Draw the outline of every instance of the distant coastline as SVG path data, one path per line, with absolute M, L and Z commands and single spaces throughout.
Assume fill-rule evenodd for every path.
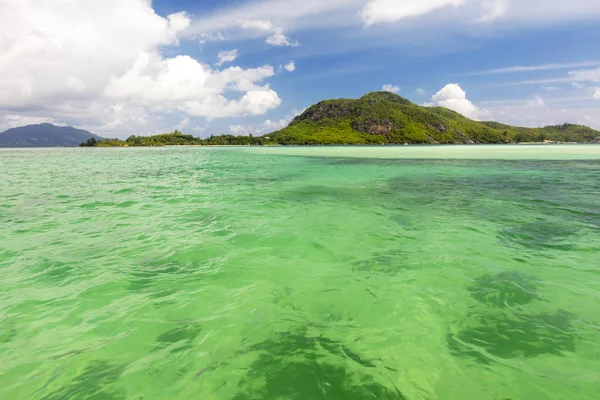
M 386 92 L 372 92 L 358 99 L 339 99 L 322 101 L 310 107 L 290 122 L 288 126 L 278 131 L 261 136 L 218 135 L 203 139 L 177 132 L 153 136 L 131 136 L 125 140 L 111 139 L 99 141 L 92 138 L 81 146 L 100 147 L 138 147 L 174 145 L 221 146 L 274 146 L 356 145 L 455 144 L 509 144 L 513 143 L 546 144 L 571 143 L 600 143 L 600 132 L 585 126 L 567 123 L 539 128 L 516 127 L 492 121 L 473 121 L 454 111 L 441 107 L 426 107 L 415 104 L 395 94 Z
M 92 138 L 86 142 L 81 144 L 80 147 L 112 148 L 117 147 L 191 147 L 233 147 L 246 146 L 269 147 L 302 146 L 370 146 L 374 147 L 387 146 L 396 146 L 419 145 L 423 146 L 444 145 L 468 145 L 472 146 L 485 145 L 505 145 L 509 144 L 516 145 L 543 145 L 552 146 L 568 144 L 600 144 L 600 140 L 587 142 L 566 142 L 556 141 L 530 142 L 507 142 L 471 143 L 392 143 L 330 143 L 326 142 L 320 143 L 295 144 L 283 143 L 279 142 L 268 137 L 240 136 L 227 135 L 213 136 L 206 139 L 197 138 L 190 135 L 185 135 L 177 131 L 173 133 L 146 137 L 140 136 L 133 136 L 125 140 L 115 139 L 108 139 L 100 141 Z

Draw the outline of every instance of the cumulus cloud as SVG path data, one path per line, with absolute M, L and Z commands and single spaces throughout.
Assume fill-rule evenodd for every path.
M 0 115 L 23 114 L 22 110 L 30 110 L 25 114 L 35 117 L 40 115 L 106 131 L 153 125 L 162 115 L 182 113 L 192 116 L 211 118 L 263 114 L 279 105 L 282 101 L 264 80 L 275 74 L 273 67 L 267 65 L 249 69 L 233 67 L 222 70 L 214 69 L 189 56 L 164 57 L 160 51 L 164 46 L 177 46 L 191 22 L 186 13 L 176 13 L 165 18 L 156 14 L 147 0 L 68 1 L 61 0 L 31 1 L 4 1 L 0 19 Z
M 426 95 L 427 92 L 422 88 L 417 88 L 415 92 L 417 95 L 422 96 Z
M 292 61 L 282 67 L 289 72 L 291 72 L 295 71 L 296 68 L 295 63 L 296 62 Z
M 593 98 L 597 100 L 600 100 L 600 87 L 597 87 L 597 89 L 596 87 L 593 95 Z
M 596 129 L 600 129 L 600 119 L 595 117 L 600 111 L 597 105 L 591 100 L 587 103 L 582 103 L 580 98 L 567 99 L 563 96 L 545 99 L 536 96 L 532 99 L 487 102 L 486 105 L 489 115 L 489 119 L 517 126 L 538 127 L 562 124 L 566 122 L 589 126 Z
M 65 125 L 65 124 L 48 117 L 43 117 L 23 115 L 13 114 L 9 114 L 4 116 L 0 122 L 0 132 L 11 128 L 28 125 L 46 123 L 51 123 L 55 125 Z
M 597 69 L 577 70 L 569 72 L 570 78 L 574 81 L 585 81 L 600 82 L 600 68 L 595 68 Z
M 237 49 L 233 49 L 233 50 L 219 52 L 217 59 L 216 65 L 221 66 L 226 63 L 230 63 L 234 61 L 238 58 L 239 54 Z
M 292 120 L 297 116 L 303 113 L 306 109 L 294 109 L 284 118 L 275 121 L 268 119 L 264 121 L 262 129 L 257 130 L 257 132 L 271 132 L 279 130 L 289 125 Z
M 189 126 L 190 122 L 191 121 L 189 117 L 184 117 L 182 120 L 173 127 L 173 130 L 176 130 L 181 131 L 185 129 Z
M 367 26 L 379 23 L 393 23 L 405 18 L 421 16 L 437 9 L 449 6 L 457 7 L 464 4 L 467 0 L 421 0 L 417 1 L 411 0 L 370 0 L 364 7 L 361 13 L 361 17 Z
M 269 119 L 268 119 L 264 121 L 263 125 L 267 131 L 274 131 L 279 130 L 285 127 L 291 122 L 287 119 L 281 119 L 277 121 L 273 121 Z
M 399 86 L 397 86 L 390 84 L 387 84 L 383 85 L 381 90 L 385 92 L 396 93 L 397 93 L 401 90 Z
M 229 128 L 229 132 L 232 134 L 237 135 L 246 133 L 250 132 L 250 129 L 242 125 L 230 125 Z
M 468 118 L 475 120 L 479 120 L 483 117 L 488 115 L 487 110 L 481 109 L 476 106 L 469 100 L 467 98 L 466 92 L 457 84 L 448 84 L 432 97 L 433 102 L 425 104 L 428 106 L 439 106 L 453 110 L 463 115 Z
M 263 122 L 259 124 L 251 124 L 243 125 L 239 124 L 235 125 L 229 125 L 228 128 L 230 134 L 237 135 L 244 135 L 250 133 L 259 134 L 263 134 L 269 132 L 273 132 L 281 129 L 285 127 L 290 123 L 293 118 L 303 112 L 302 110 L 294 110 L 284 118 L 278 119 L 267 119 Z
M 295 47 L 300 44 L 291 40 L 285 35 L 281 29 L 277 29 L 275 32 L 266 38 L 265 43 L 277 47 L 283 47 L 290 46 Z

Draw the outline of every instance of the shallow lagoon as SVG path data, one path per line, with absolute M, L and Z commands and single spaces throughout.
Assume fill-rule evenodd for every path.
M 597 307 L 600 297 L 600 145 L 504 146 L 96 149 L 0 150 L 0 280 L 0 399 L 163 399 L 167 398 L 248 399 L 596 399 L 600 390 L 600 320 Z

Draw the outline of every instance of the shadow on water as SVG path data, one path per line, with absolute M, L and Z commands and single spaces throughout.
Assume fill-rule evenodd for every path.
M 201 326 L 197 324 L 190 324 L 192 325 L 179 327 L 164 333 L 158 336 L 155 341 L 154 351 L 167 348 L 171 348 L 171 353 L 192 349 L 194 339 L 196 339 L 202 330 Z
M 401 251 L 393 251 L 387 253 L 379 254 L 364 260 L 358 261 L 352 264 L 353 266 L 352 270 L 355 272 L 366 272 L 374 274 L 392 275 L 396 275 L 409 268 L 405 262 L 406 258 L 406 254 Z
M 175 275 L 184 275 L 187 273 L 182 266 L 170 261 L 166 261 L 164 262 L 154 262 L 145 264 L 138 268 L 131 274 L 132 278 L 130 281 L 129 289 L 133 291 L 143 290 L 161 281 L 161 279 Z
M 252 363 L 238 385 L 238 392 L 231 400 L 255 400 L 284 399 L 294 400 L 317 399 L 336 399 L 353 400 L 376 399 L 405 400 L 403 394 L 392 385 L 386 386 L 378 381 L 375 371 L 377 360 L 367 359 L 357 354 L 340 342 L 320 336 L 309 336 L 305 327 L 295 332 L 279 333 L 272 338 L 241 350 L 225 361 L 208 366 L 197 373 L 195 377 L 200 377 L 206 373 L 230 364 L 235 358 L 252 353 L 259 353 L 258 359 Z M 349 363 L 355 364 L 352 369 L 348 369 Z
M 4 321 L 0 320 L 0 346 L 4 344 L 8 343 L 14 339 L 16 335 L 16 329 L 14 325 L 10 324 L 6 321 Z
M 118 366 L 111 365 L 104 361 L 95 361 L 86 367 L 83 373 L 75 377 L 72 381 L 65 385 L 60 389 L 42 398 L 41 400 L 77 400 L 81 399 L 92 400 L 120 400 L 126 398 L 126 394 L 124 389 L 117 385 L 118 380 L 126 367 L 122 365 Z
M 403 230 L 412 231 L 417 229 L 417 228 L 412 218 L 404 214 L 399 214 L 389 218 L 393 221 L 399 225 Z M 405 210 L 406 213 L 409 213 L 409 210 Z
M 564 242 L 576 235 L 579 229 L 567 223 L 558 223 L 546 221 L 537 221 L 524 224 L 514 228 L 506 229 L 502 230 L 499 235 L 502 242 L 509 244 L 517 245 L 532 249 L 541 250 L 551 249 L 554 250 L 571 250 L 575 245 Z
M 475 314 L 471 322 L 456 334 L 451 333 L 447 334 L 447 344 L 452 354 L 459 357 L 472 358 L 479 363 L 489 364 L 493 357 L 508 359 L 520 357 L 530 358 L 542 355 L 550 355 L 563 356 L 565 352 L 574 352 L 576 336 L 571 326 L 573 315 L 563 311 L 552 314 L 523 314 L 517 313 L 510 315 L 505 313 Z
M 344 364 L 349 360 L 356 363 L 360 369 L 375 367 L 373 361 L 364 359 L 340 343 L 323 337 L 309 337 L 304 330 L 298 333 L 282 333 L 274 338 L 250 347 L 246 352 L 259 352 L 260 356 L 250 367 L 246 375 L 239 384 L 238 391 L 232 400 L 263 399 L 288 399 L 292 400 L 323 399 L 363 400 L 368 399 L 405 399 L 401 392 L 393 387 L 387 387 L 376 381 L 374 374 L 344 368 Z M 339 365 L 324 360 L 333 356 L 340 359 Z
M 488 274 L 476 279 L 473 285 L 469 286 L 468 290 L 473 298 L 482 303 L 488 304 L 500 308 L 505 308 L 520 305 L 524 305 L 541 298 L 537 294 L 538 279 L 532 276 L 526 275 L 516 271 L 507 271 L 494 275 Z
M 282 194 L 283 200 L 293 202 L 313 202 L 317 200 L 322 200 L 349 203 L 352 203 L 364 199 L 367 194 L 366 190 L 362 189 L 320 185 L 307 185 L 290 190 Z
M 77 277 L 80 272 L 78 268 L 75 265 L 58 261 L 45 259 L 37 263 L 33 264 L 32 270 L 41 281 L 50 282 L 53 284 L 63 285 L 71 279 Z

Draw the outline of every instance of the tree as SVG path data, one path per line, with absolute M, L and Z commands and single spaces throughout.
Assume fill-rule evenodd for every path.
M 97 140 L 93 137 L 91 137 L 85 142 L 81 144 L 80 143 L 80 147 L 95 147 L 97 143 Z

